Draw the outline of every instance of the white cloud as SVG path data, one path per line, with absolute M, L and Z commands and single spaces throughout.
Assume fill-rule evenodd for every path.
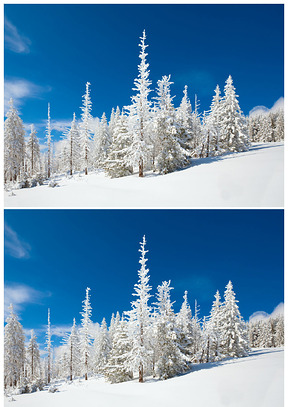
M 51 87 L 47 86 L 41 86 L 27 80 L 23 79 L 18 79 L 6 79 L 4 82 L 4 111 L 7 112 L 9 108 L 8 102 L 12 97 L 14 104 L 18 109 L 23 103 L 24 99 L 41 99 L 41 94 L 51 91 Z
M 255 116 L 269 113 L 270 112 L 275 112 L 281 109 L 284 109 L 284 98 L 282 97 L 280 97 L 274 104 L 270 109 L 264 106 L 256 106 L 249 112 L 249 116 Z
M 269 314 L 264 311 L 257 311 L 252 314 L 249 319 L 249 322 L 252 321 L 254 322 L 259 321 L 265 320 L 269 318 L 270 317 L 274 317 L 278 315 L 283 315 L 284 313 L 284 304 L 285 303 L 281 302 L 275 308 L 271 314 Z
M 29 47 L 31 43 L 30 39 L 20 34 L 17 28 L 6 18 L 4 20 L 4 26 L 5 30 L 4 35 L 5 47 L 10 50 L 16 53 L 22 53 L 26 54 L 30 52 L 30 47 Z
M 25 304 L 40 304 L 43 298 L 52 295 L 46 291 L 46 293 L 36 290 L 29 286 L 22 284 L 14 284 L 12 285 L 5 285 L 4 290 L 4 309 L 5 319 L 9 312 L 8 307 L 13 303 L 13 308 L 16 313 L 20 312 Z
M 4 228 L 4 244 L 5 252 L 12 257 L 19 259 L 26 259 L 30 257 L 31 248 L 29 244 L 26 242 L 20 237 L 18 235 L 7 223 L 5 223 Z

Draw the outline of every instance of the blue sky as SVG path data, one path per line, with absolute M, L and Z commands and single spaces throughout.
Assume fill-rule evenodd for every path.
M 81 303 L 84 298 L 86 286 L 90 286 L 94 322 L 100 322 L 104 316 L 109 322 L 112 312 L 129 310 L 134 285 L 137 281 L 139 265 L 139 242 L 146 233 L 148 256 L 148 265 L 154 294 L 158 285 L 164 280 L 170 280 L 173 287 L 172 298 L 175 302 L 174 308 L 177 312 L 181 306 L 184 290 L 188 290 L 188 298 L 192 308 L 196 298 L 200 306 L 200 316 L 208 315 L 217 288 L 223 298 L 225 286 L 231 278 L 242 314 L 246 321 L 255 311 L 264 311 L 270 314 L 278 304 L 284 300 L 283 231 L 283 210 L 51 210 L 5 210 L 5 304 L 13 302 L 25 330 L 35 329 L 41 343 L 47 320 L 47 308 L 50 307 L 54 336 L 54 344 L 59 343 L 62 334 L 71 324 L 74 317 L 80 322 Z
M 253 107 L 263 105 L 269 108 L 284 94 L 284 20 L 283 5 L 194 5 L 36 5 L 5 4 L 5 98 L 14 97 L 25 124 L 35 123 L 42 145 L 47 114 L 47 103 L 51 102 L 51 114 L 55 140 L 59 139 L 60 133 L 71 120 L 74 111 L 79 118 L 81 102 L 87 80 L 91 82 L 92 115 L 99 117 L 104 111 L 109 118 L 112 107 L 129 105 L 132 93 L 133 82 L 138 73 L 139 37 L 145 28 L 149 46 L 147 50 L 153 89 L 162 75 L 171 74 L 175 106 L 179 105 L 185 83 L 192 102 L 196 92 L 200 100 L 200 111 L 208 109 L 217 83 L 223 91 L 226 78 L 231 74 L 240 98 L 240 106 L 246 115 Z

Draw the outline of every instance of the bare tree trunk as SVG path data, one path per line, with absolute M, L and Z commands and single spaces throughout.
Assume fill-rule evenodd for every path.
M 143 165 L 143 160 L 142 157 L 139 161 L 139 177 L 143 177 L 144 176 Z

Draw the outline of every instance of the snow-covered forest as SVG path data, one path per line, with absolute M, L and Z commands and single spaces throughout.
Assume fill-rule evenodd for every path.
M 113 314 L 108 327 L 105 319 L 99 324 L 92 322 L 92 308 L 90 298 L 90 288 L 87 287 L 80 314 L 81 318 L 77 326 L 75 317 L 71 325 L 71 330 L 63 339 L 61 346 L 53 349 L 53 332 L 51 328 L 51 321 L 56 310 L 48 310 L 45 350 L 45 357 L 40 357 L 39 347 L 35 334 L 32 329 L 30 340 L 26 342 L 23 328 L 11 304 L 10 313 L 6 320 L 4 342 L 4 372 L 5 390 L 8 395 L 34 392 L 48 384 L 50 393 L 56 390 L 54 383 L 60 380 L 72 381 L 81 378 L 85 380 L 94 377 L 104 377 L 107 382 L 112 383 L 126 382 L 136 377 L 141 383 L 148 377 L 164 380 L 185 372 L 193 371 L 199 363 L 207 363 L 248 356 L 251 348 L 264 347 L 280 347 L 284 345 L 284 317 L 280 314 L 262 321 L 245 322 L 241 315 L 231 281 L 226 285 L 223 298 L 217 290 L 209 316 L 201 316 L 196 300 L 192 311 L 189 304 L 187 291 L 184 292 L 183 301 L 179 312 L 174 312 L 174 303 L 171 297 L 172 286 L 170 281 L 164 281 L 157 287 L 157 291 L 152 296 L 152 288 L 149 283 L 150 278 L 147 260 L 146 240 L 144 236 L 139 249 L 140 254 L 138 280 L 134 286 L 133 299 L 130 310 Z
M 48 180 L 50 186 L 56 186 L 55 176 L 61 174 L 68 176 L 81 172 L 85 174 L 96 171 L 104 171 L 108 177 L 117 178 L 136 173 L 142 178 L 148 170 L 161 174 L 172 172 L 192 164 L 194 159 L 218 156 L 228 152 L 239 152 L 248 150 L 251 142 L 260 141 L 275 142 L 284 140 L 284 110 L 259 116 L 245 117 L 240 108 L 232 77 L 228 77 L 222 94 L 217 84 L 209 111 L 200 112 L 200 104 L 196 96 L 192 106 L 188 94 L 188 86 L 184 87 L 182 101 L 178 107 L 174 106 L 170 88 L 173 83 L 169 74 L 158 80 L 156 88 L 152 90 L 152 83 L 149 77 L 149 65 L 147 61 L 147 50 L 146 35 L 144 31 L 139 44 L 140 49 L 138 71 L 138 75 L 134 82 L 133 93 L 130 106 L 112 108 L 109 121 L 104 112 L 101 118 L 92 117 L 91 84 L 87 82 L 79 117 L 75 113 L 71 113 L 71 126 L 66 129 L 60 142 L 53 139 L 53 129 L 51 125 L 51 115 L 54 107 L 48 104 L 45 153 L 41 153 L 35 127 L 31 124 L 30 135 L 26 137 L 23 123 L 11 99 L 5 122 L 4 141 L 5 156 L 4 161 L 4 176 L 6 187 L 22 188 L 40 185 Z

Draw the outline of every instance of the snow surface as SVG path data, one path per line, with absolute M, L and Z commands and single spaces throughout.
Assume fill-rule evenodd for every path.
M 72 384 L 65 383 L 59 384 L 57 393 L 50 393 L 46 390 L 36 393 L 13 396 L 15 400 L 14 405 L 18 407 L 61 407 L 65 406 L 74 407 L 84 406 L 111 407 L 154 407 L 174 407 L 180 404 L 189 406 L 206 407 L 210 406 L 217 407 L 284 407 L 284 348 L 276 349 L 259 349 L 252 351 L 249 357 L 214 363 L 195 365 L 192 372 L 187 374 L 164 381 L 149 380 L 142 384 L 135 380 L 119 384 L 110 384 L 105 382 L 103 378 L 97 379 L 90 379 L 86 382 L 77 380 Z M 4 406 L 10 406 L 11 397 L 5 397 Z
M 166 175 L 147 174 L 143 179 L 135 175 L 114 179 L 110 179 L 102 173 L 92 173 L 87 176 L 76 175 L 72 178 L 62 177 L 56 180 L 60 186 L 53 188 L 43 185 L 28 189 L 14 190 L 15 197 L 11 192 L 5 192 L 4 207 L 63 207 L 70 208 L 74 207 L 107 208 L 145 208 L 238 207 L 284 207 L 284 142 L 279 143 L 254 143 L 248 152 L 227 154 L 219 157 L 194 159 L 191 167 Z

